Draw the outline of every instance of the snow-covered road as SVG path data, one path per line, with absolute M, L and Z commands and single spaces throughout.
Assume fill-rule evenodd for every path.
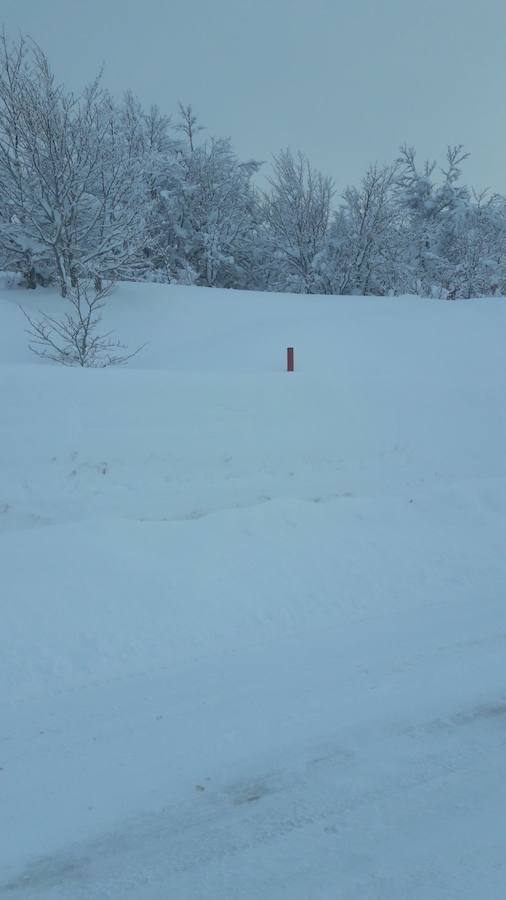
M 394 622 L 381 616 L 344 624 L 339 633 L 315 631 L 276 645 L 257 646 L 168 675 L 119 680 L 55 700 L 41 710 L 24 708 L 22 723 L 15 710 L 6 724 L 4 756 L 17 793 L 16 816 L 8 825 L 6 840 L 13 853 L 25 842 L 46 849 L 26 865 L 12 868 L 1 886 L 0 895 L 45 900 L 75 900 L 190 898 L 367 898 L 503 898 L 506 879 L 506 692 L 504 678 L 506 616 L 488 605 L 481 627 L 452 603 L 445 608 L 412 610 Z M 17 736 L 12 759 L 9 753 L 9 731 Z M 55 850 L 54 832 L 61 836 L 61 845 Z

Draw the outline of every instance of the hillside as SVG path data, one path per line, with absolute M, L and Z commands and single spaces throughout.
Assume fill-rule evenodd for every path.
M 0 290 L 0 722 L 0 804 L 5 827 L 0 847 L 0 896 L 31 900 L 238 900 L 443 900 L 503 900 L 505 879 L 506 567 L 506 302 L 499 299 L 455 303 L 415 298 L 310 297 L 132 284 L 119 287 L 108 303 L 106 322 L 130 348 L 147 344 L 125 369 L 69 370 L 37 360 L 29 353 L 19 306 L 57 312 L 64 302 L 47 291 Z M 296 373 L 284 372 L 286 346 L 295 346 Z

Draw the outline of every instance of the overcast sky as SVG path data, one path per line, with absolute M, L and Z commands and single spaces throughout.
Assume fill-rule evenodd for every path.
M 105 84 L 116 94 L 129 87 L 147 104 L 156 103 L 166 112 L 173 112 L 179 99 L 192 103 L 210 133 L 232 137 L 240 156 L 269 160 L 272 153 L 286 146 L 304 151 L 315 165 L 333 176 L 339 189 L 358 180 L 369 162 L 393 160 L 401 142 L 415 144 L 420 155 L 441 158 L 448 143 L 463 143 L 471 155 L 463 174 L 469 183 L 506 192 L 506 0 L 233 0 L 0 0 L 0 19 L 11 36 L 27 31 L 47 52 L 59 77 L 76 88 L 105 65 Z

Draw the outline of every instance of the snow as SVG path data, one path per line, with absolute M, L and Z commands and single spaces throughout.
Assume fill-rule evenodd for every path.
M 452 303 L 431 300 L 281 296 L 159 285 L 123 285 L 109 301 L 105 320 L 131 348 L 148 341 L 126 369 L 68 370 L 35 360 L 28 352 L 19 305 L 55 312 L 64 301 L 44 291 L 0 290 L 0 822 L 0 896 L 17 900 L 258 900 L 477 900 L 503 900 L 506 875 L 506 440 L 504 344 L 506 305 L 501 299 Z M 294 345 L 296 373 L 284 373 L 286 347 Z

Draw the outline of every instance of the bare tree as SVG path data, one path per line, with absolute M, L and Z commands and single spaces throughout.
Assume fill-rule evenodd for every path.
M 89 282 L 79 280 L 69 290 L 67 296 L 66 311 L 60 319 L 42 312 L 37 320 L 21 308 L 28 323 L 29 348 L 37 356 L 67 366 L 75 366 L 99 368 L 124 364 L 143 348 L 139 347 L 132 352 L 128 352 L 126 346 L 113 339 L 111 331 L 100 332 L 100 328 L 105 300 L 113 288 L 110 284 L 98 290 L 92 287 Z
M 176 125 L 176 130 L 181 132 L 185 135 L 191 154 L 195 149 L 195 138 L 198 133 L 204 130 L 204 126 L 200 125 L 197 115 L 193 112 L 193 108 L 191 104 L 185 105 L 180 101 L 178 105 L 179 117 L 179 121 Z

